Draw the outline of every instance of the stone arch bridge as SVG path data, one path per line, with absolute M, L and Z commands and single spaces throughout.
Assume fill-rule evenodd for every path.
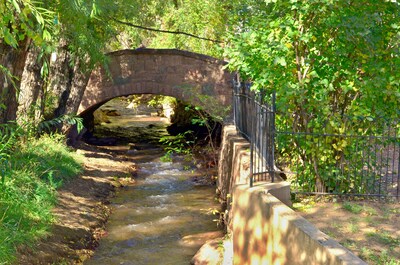
M 174 97 L 194 105 L 198 105 L 198 94 L 210 96 L 207 98 L 213 98 L 214 103 L 204 107 L 204 109 L 212 114 L 213 109 L 216 105 L 228 107 L 232 105 L 232 74 L 225 69 L 226 62 L 205 55 L 174 49 L 138 49 L 134 50 L 123 50 L 110 53 L 108 68 L 100 67 L 92 72 L 77 113 L 82 116 L 90 115 L 97 108 L 112 98 L 134 94 L 154 94 L 170 96 Z

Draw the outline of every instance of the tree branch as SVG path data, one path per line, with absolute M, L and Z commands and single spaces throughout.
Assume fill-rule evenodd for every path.
M 115 21 L 115 22 L 132 27 L 140 29 L 145 30 L 163 33 L 172 34 L 184 35 L 187 36 L 202 40 L 210 41 L 216 43 L 223 43 L 223 41 L 206 38 L 198 36 L 195 35 L 190 33 L 178 31 L 174 31 L 164 30 L 157 29 L 143 26 L 134 24 L 129 22 L 122 21 L 114 18 L 111 19 Z

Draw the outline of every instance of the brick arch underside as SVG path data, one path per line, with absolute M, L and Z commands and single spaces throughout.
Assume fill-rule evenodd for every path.
M 153 94 L 171 96 L 177 98 L 194 105 L 198 105 L 197 96 L 199 94 L 206 95 L 213 98 L 216 104 L 224 106 L 231 106 L 232 102 L 232 74 L 223 68 L 226 63 L 211 57 L 199 54 L 178 50 L 139 49 L 135 50 L 125 50 L 114 52 L 109 54 L 108 72 L 105 68 L 99 68 L 93 71 L 79 107 L 78 114 L 82 115 L 95 109 L 112 98 L 134 94 Z M 204 109 L 212 114 L 213 106 L 209 106 Z

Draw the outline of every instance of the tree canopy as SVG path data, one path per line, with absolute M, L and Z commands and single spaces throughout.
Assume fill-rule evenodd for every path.
M 233 18 L 240 22 L 231 26 L 230 45 L 226 53 L 229 57 L 231 69 L 239 71 L 244 79 L 252 80 L 254 89 L 276 90 L 280 110 L 305 115 L 303 119 L 306 123 L 313 117 L 320 115 L 329 116 L 333 115 L 394 116 L 398 115 L 400 96 L 399 85 L 400 75 L 400 34 L 400 4 L 391 1 L 366 2 L 362 1 L 315 0 L 305 2 L 292 0 L 290 1 L 240 1 L 236 4 Z
M 368 156 L 370 161 L 365 166 L 364 153 L 358 145 L 369 146 L 370 142 L 350 141 L 341 135 L 345 134 L 357 136 L 386 133 L 392 128 L 399 131 L 400 89 L 400 4 L 395 1 L 343 1 L 339 0 L 281 1 L 234 1 L 230 17 L 229 45 L 225 51 L 229 61 L 230 68 L 239 72 L 243 80 L 251 82 L 253 90 L 262 91 L 268 101 L 272 92 L 276 92 L 276 108 L 277 153 L 281 164 L 289 166 L 290 170 L 302 175 L 296 179 L 311 190 L 322 192 L 337 190 L 341 192 L 362 189 L 359 184 L 361 176 L 351 171 L 355 165 L 368 168 L 376 166 L 375 156 Z M 321 135 L 331 135 L 332 137 L 320 140 Z M 352 161 L 350 166 L 342 161 Z M 389 144 L 382 141 L 381 146 Z

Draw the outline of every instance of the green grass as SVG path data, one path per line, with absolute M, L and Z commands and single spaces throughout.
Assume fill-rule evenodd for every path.
M 380 254 L 375 253 L 369 249 L 365 247 L 363 247 L 361 251 L 361 258 L 372 261 L 374 264 L 389 265 L 400 265 L 400 261 L 393 258 L 389 255 L 387 250 L 382 251 Z
M 355 233 L 359 231 L 359 225 L 355 222 L 351 222 L 348 227 L 349 231 L 352 231 L 350 232 Z
M 308 201 L 294 202 L 292 206 L 292 208 L 299 211 L 306 212 L 311 209 L 315 206 L 315 201 L 309 200 Z
M 56 189 L 60 187 L 63 181 L 73 177 L 80 173 L 82 169 L 79 157 L 65 146 L 64 139 L 60 136 L 52 135 L 54 136 L 43 136 L 39 139 L 25 139 L 23 142 L 16 139 L 12 147 L 2 148 L 2 143 L 0 143 L 0 159 L 3 165 L 0 172 L 1 176 L 0 191 L 0 264 L 9 264 L 13 262 L 15 258 L 15 248 L 22 244 L 28 245 L 38 238 L 44 236 L 48 231 L 49 226 L 54 220 L 51 210 L 54 206 L 56 202 Z
M 374 208 L 364 205 L 363 209 L 366 214 L 370 216 L 374 216 L 378 215 L 377 211 Z M 387 214 L 386 217 L 387 219 Z
M 383 232 L 379 231 L 381 232 L 371 232 L 367 234 L 368 237 L 382 244 L 388 245 L 389 247 L 393 247 L 400 243 L 400 238 L 395 238 L 387 232 Z
M 346 202 L 343 204 L 343 208 L 348 211 L 352 213 L 357 214 L 361 213 L 363 211 L 363 207 L 361 205 L 354 203 L 350 202 Z

